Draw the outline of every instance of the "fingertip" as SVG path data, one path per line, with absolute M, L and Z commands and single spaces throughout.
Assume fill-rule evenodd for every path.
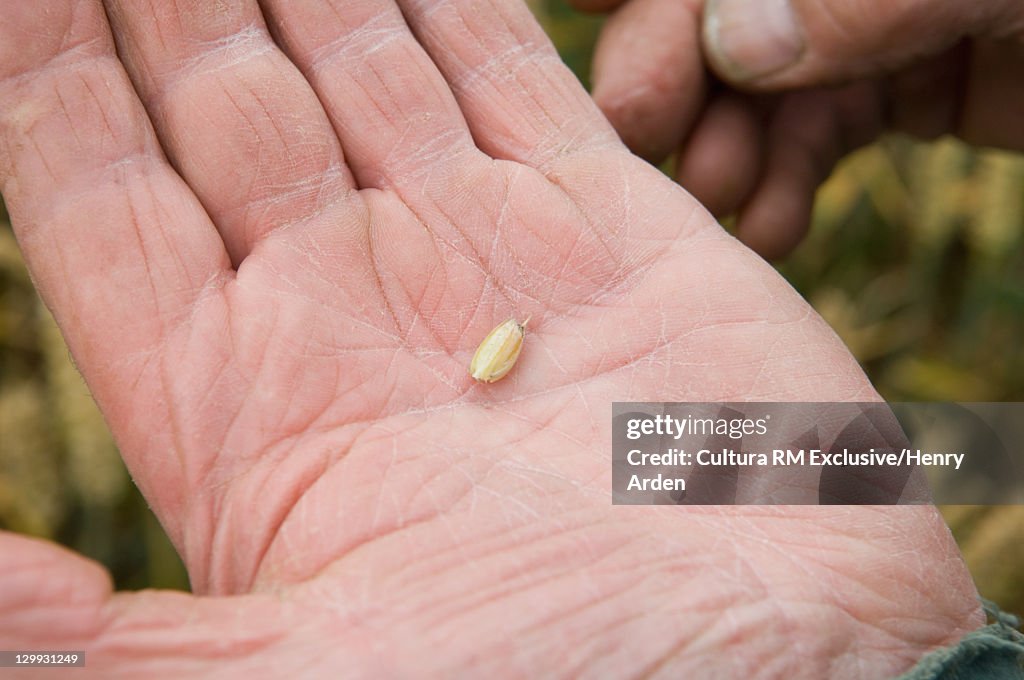
M 766 187 L 757 193 L 741 213 L 737 221 L 737 238 L 768 261 L 777 261 L 789 256 L 803 240 L 810 228 L 810 221 L 813 204 L 813 194 L 799 188 L 780 185 Z
M 804 39 L 793 8 L 789 0 L 759 0 L 755 3 L 744 0 L 708 0 L 702 19 L 702 38 L 707 57 L 716 72 L 733 83 L 748 83 L 783 70 L 798 60 L 804 50 Z
M 680 3 L 675 0 L 631 0 L 609 19 L 598 41 L 593 62 L 593 97 L 629 148 L 649 161 L 658 162 L 674 150 L 685 136 L 703 103 L 705 88 L 705 76 L 700 48 L 696 11 L 686 3 Z
M 836 162 L 847 149 L 844 144 L 840 109 L 835 91 L 821 90 L 792 94 L 782 98 L 773 114 L 770 128 L 766 138 L 765 169 L 761 182 L 741 211 L 737 221 L 737 234 L 739 239 L 768 260 L 785 258 L 798 246 L 809 230 L 815 195 L 820 184 L 827 178 Z
M 654 164 L 658 164 L 668 157 L 674 147 L 680 134 L 677 129 L 675 113 L 657 105 L 658 95 L 649 91 L 645 88 L 639 88 L 630 92 L 609 94 L 601 90 L 595 90 L 594 96 L 595 102 L 615 129 L 626 146 L 636 155 Z
M 726 94 L 712 101 L 702 115 L 693 132 L 681 149 L 676 174 L 677 181 L 711 212 L 719 218 L 735 213 L 753 190 L 760 174 L 763 158 L 762 137 L 757 117 L 741 97 Z
M 97 616 L 101 608 L 110 598 L 113 587 L 110 575 L 101 565 L 54 543 L 0 531 L 0 636 L 9 644 L 31 645 L 62 639 L 80 639 L 93 633 L 100 622 Z

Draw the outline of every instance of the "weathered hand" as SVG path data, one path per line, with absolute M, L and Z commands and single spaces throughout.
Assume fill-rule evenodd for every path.
M 815 191 L 841 156 L 875 138 L 885 130 L 897 130 L 928 138 L 950 133 L 974 143 L 1024 151 L 1024 87 L 1020 75 L 1024 67 L 1024 5 L 1015 0 L 985 0 L 952 3 L 938 0 L 572 0 L 578 6 L 594 10 L 617 8 L 603 31 L 594 60 L 594 96 L 632 150 L 657 162 L 679 149 L 677 178 L 716 215 L 736 214 L 738 237 L 766 257 L 785 256 L 799 243 L 808 228 Z M 707 72 L 707 63 L 716 71 L 717 80 Z
M 196 594 L 113 594 L 102 570 L 56 547 L 8 534 L 0 537 L 0 648 L 83 648 L 96 675 L 288 675 L 328 671 L 347 676 L 490 675 L 612 676 L 702 673 L 875 677 L 906 668 L 933 646 L 949 643 L 981 622 L 975 593 L 948 532 L 932 508 L 740 508 L 615 507 L 610 504 L 610 403 L 614 400 L 835 400 L 876 398 L 857 365 L 824 323 L 766 264 L 726 234 L 693 199 L 623 147 L 520 2 L 499 0 L 160 3 L 49 0 L 6 5 L 0 31 L 0 177 L 17 235 L 39 289 L 55 315 L 137 481 L 185 559 Z M 532 316 L 521 361 L 501 383 L 478 385 L 465 370 L 476 344 L 498 321 Z

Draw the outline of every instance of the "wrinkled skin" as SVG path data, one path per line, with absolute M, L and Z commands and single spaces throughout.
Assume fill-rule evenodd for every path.
M 52 545 L 8 534 L 0 536 L 0 648 L 85 648 L 95 677 L 226 677 L 332 673 L 346 678 L 413 675 L 570 676 L 878 677 L 898 671 L 982 623 L 975 592 L 946 527 L 930 507 L 613 507 L 610 502 L 610 402 L 614 400 L 860 400 L 877 398 L 858 366 L 828 327 L 774 271 L 728 235 L 692 197 L 627 151 L 518 2 L 474 0 L 299 3 L 152 3 L 49 0 L 6 4 L 0 30 L 0 180 L 25 257 L 114 433 L 131 472 L 183 556 L 196 593 L 113 594 L 102 569 Z M 475 384 L 465 370 L 476 344 L 498 321 L 532 317 L 524 351 L 512 374 L 494 385 Z

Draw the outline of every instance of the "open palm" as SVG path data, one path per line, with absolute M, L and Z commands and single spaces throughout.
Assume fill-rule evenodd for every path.
M 49 0 L 8 7 L 0 36 L 0 179 L 25 256 L 139 484 L 185 559 L 196 593 L 220 598 L 155 593 L 113 596 L 97 568 L 45 544 L 3 535 L 0 640 L 4 648 L 84 648 L 97 672 L 223 672 L 226 662 L 270 675 L 335 668 L 357 675 L 459 672 L 637 674 L 708 668 L 875 676 L 898 670 L 979 623 L 973 590 L 947 533 L 931 509 L 702 509 L 610 506 L 610 403 L 617 400 L 838 400 L 871 398 L 874 394 L 854 361 L 816 314 L 767 266 L 723 232 L 691 197 L 624 149 L 521 4 L 499 1 L 151 3 Z M 465 369 L 476 345 L 493 326 L 510 317 L 532 319 L 520 364 L 499 384 L 475 384 Z M 925 564 L 939 562 L 949 582 L 935 593 L 924 584 Z M 780 657 L 782 644 L 807 648 L 801 661 Z

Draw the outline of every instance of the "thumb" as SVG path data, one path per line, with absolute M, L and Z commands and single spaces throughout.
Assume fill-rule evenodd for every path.
M 284 607 L 280 593 L 273 596 L 254 594 L 226 597 L 196 597 L 182 592 L 153 590 L 136 593 L 113 593 L 109 574 L 98 564 L 45 541 L 0 531 L 0 650 L 59 650 L 78 654 L 86 677 L 239 677 L 252 674 L 252 668 L 269 662 L 275 652 L 293 654 L 299 643 L 294 635 L 311 629 L 328 630 L 328 620 L 318 617 L 309 607 Z M 11 651 L 0 662 L 11 663 Z M 64 677 L 58 670 L 51 677 Z M 38 677 L 27 671 L 23 677 Z
M 898 68 L 914 60 L 943 52 L 966 36 L 1014 37 L 1024 40 L 1024 4 L 1018 0 L 980 0 L 967 2 L 942 0 L 706 0 L 703 22 L 703 46 L 714 69 L 729 81 L 759 88 L 802 85 L 844 80 Z

